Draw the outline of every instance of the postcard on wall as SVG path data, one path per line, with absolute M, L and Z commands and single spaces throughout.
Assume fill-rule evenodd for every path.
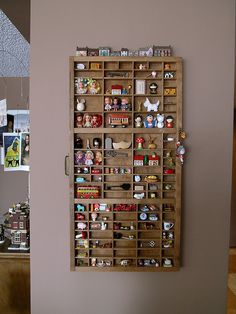
M 7 114 L 7 125 L 2 127 L 0 127 L 0 146 L 4 145 L 3 144 L 3 133 L 11 133 L 13 132 L 14 122 L 14 116 L 9 114 Z
M 15 133 L 3 133 L 3 137 L 4 157 L 4 171 L 14 171 L 21 170 L 20 166 L 21 156 L 21 134 Z
M 21 133 L 21 159 L 20 166 L 21 170 L 29 171 L 29 167 L 30 143 L 30 135 L 27 131 L 26 133 Z
M 0 127 L 3 127 L 7 125 L 7 108 L 6 99 L 2 99 L 4 100 L 0 100 Z

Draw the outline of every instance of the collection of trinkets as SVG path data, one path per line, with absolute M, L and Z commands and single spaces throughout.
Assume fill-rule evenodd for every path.
M 76 56 L 105 56 L 103 57 L 112 56 L 121 56 L 125 57 L 129 56 L 136 57 L 140 56 L 141 57 L 151 57 L 155 56 L 160 57 L 167 57 L 172 56 L 172 48 L 169 44 L 169 46 L 157 46 L 153 45 L 153 46 L 146 47 L 144 48 L 140 48 L 136 50 L 130 50 L 127 48 L 122 48 L 121 50 L 117 50 L 115 51 L 108 47 L 91 48 L 85 47 L 82 48 L 78 47 L 76 49 Z
M 74 128 L 100 128 L 100 130 L 75 130 L 74 145 L 74 179 L 75 252 L 76 266 L 81 266 L 98 268 L 115 267 L 167 267 L 175 267 L 173 250 L 177 241 L 177 223 L 175 219 L 176 203 L 166 204 L 174 199 L 176 184 L 175 172 L 177 163 L 183 164 L 185 151 L 183 142 L 187 134 L 181 130 L 177 135 L 178 117 L 176 110 L 177 94 L 177 66 L 163 61 L 161 66 L 154 61 L 132 62 L 129 66 L 125 64 L 126 60 L 117 62 L 117 69 L 110 61 L 89 61 L 81 59 L 75 62 L 74 96 Z M 120 52 L 112 52 L 108 47 L 102 47 L 98 49 L 77 48 L 77 56 L 111 56 Z M 140 56 L 164 55 L 172 53 L 167 46 L 158 51 L 157 47 L 149 47 L 138 52 Z M 120 53 L 124 56 L 133 55 L 128 49 L 122 49 Z M 131 133 L 121 128 L 134 128 Z M 115 131 L 111 128 L 120 128 Z M 105 76 L 104 80 L 101 75 Z

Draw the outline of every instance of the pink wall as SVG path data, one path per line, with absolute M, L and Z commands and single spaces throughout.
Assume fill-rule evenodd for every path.
M 233 107 L 234 42 L 234 2 L 230 0 L 187 0 L 162 0 L 130 1 L 120 0 L 80 1 L 76 0 L 60 1 L 32 0 L 31 57 L 31 159 L 32 163 L 31 180 L 31 253 L 31 281 L 32 313 L 83 314 L 133 314 L 176 313 L 187 314 L 221 314 L 225 312 L 226 302 L 227 256 L 228 250 L 229 232 Z M 184 183 L 182 241 L 182 267 L 180 272 L 172 273 L 80 273 L 70 272 L 69 189 L 68 179 L 64 174 L 64 157 L 68 152 L 69 142 L 69 56 L 74 54 L 76 45 L 95 47 L 108 44 L 114 48 L 126 47 L 131 48 L 141 47 L 152 43 L 173 44 L 176 56 L 182 56 L 184 60 L 184 126 L 189 135 L 188 140 L 188 155 L 184 170 Z

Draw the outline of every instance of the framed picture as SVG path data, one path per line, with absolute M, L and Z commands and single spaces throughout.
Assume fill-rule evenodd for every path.
M 145 86 L 145 80 L 136 80 L 135 83 L 135 94 L 145 95 L 144 94 L 146 93 Z

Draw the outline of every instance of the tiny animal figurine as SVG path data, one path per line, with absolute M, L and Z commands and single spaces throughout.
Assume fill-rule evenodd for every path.
M 164 118 L 165 120 L 164 114 L 157 114 L 157 127 L 159 128 L 163 128 L 164 126 Z
M 153 115 L 149 114 L 148 116 L 147 114 L 146 120 L 142 123 L 144 123 L 144 127 L 147 128 L 152 128 L 156 126 L 156 120 L 155 120 Z
M 149 85 L 150 93 L 151 94 L 157 94 L 158 85 L 154 82 Z
M 80 111 L 84 111 L 85 109 L 85 103 L 86 103 L 85 99 L 80 99 L 82 100 L 77 99 L 77 110 Z
M 156 149 L 157 145 L 154 143 L 155 139 L 156 138 L 152 138 L 149 134 L 149 138 L 148 142 L 149 144 L 148 145 L 148 149 Z
M 174 124 L 173 122 L 174 118 L 170 115 L 169 114 L 166 118 L 166 128 L 173 128 Z
M 83 118 L 83 127 L 86 128 L 91 128 L 92 127 L 92 123 L 91 122 L 92 118 L 89 114 L 85 114 Z
M 82 128 L 83 126 L 83 114 L 76 114 L 76 119 L 75 124 L 77 125 L 74 125 L 78 128 Z
M 157 103 L 152 104 L 147 97 L 144 103 L 144 107 L 147 108 L 147 111 L 150 112 L 152 111 L 157 112 L 160 104 L 160 102 L 158 99 Z
M 90 166 L 94 164 L 93 163 L 94 156 L 93 152 L 89 150 L 89 152 L 88 150 L 85 154 L 85 164 L 86 166 Z
M 105 98 L 104 102 L 105 100 L 104 108 L 106 111 L 110 111 L 112 108 L 111 102 L 111 98 L 109 97 L 105 97 Z
M 142 126 L 142 117 L 143 116 L 139 115 L 135 118 L 135 127 L 137 128 L 141 128 Z

